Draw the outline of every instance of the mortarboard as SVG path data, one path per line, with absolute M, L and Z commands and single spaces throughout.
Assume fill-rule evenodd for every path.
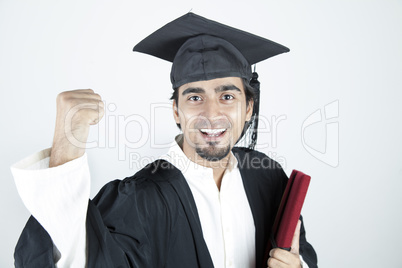
M 251 65 L 279 54 L 290 51 L 287 47 L 264 38 L 226 25 L 202 17 L 190 12 L 167 24 L 144 39 L 133 48 L 133 50 L 151 55 L 172 62 L 171 78 L 172 86 L 175 89 L 187 83 L 231 76 L 245 78 L 256 91 L 256 97 L 254 100 L 254 108 L 252 121 L 250 125 L 254 125 L 254 132 L 252 135 L 253 145 L 250 147 L 254 147 L 256 140 L 258 118 L 259 88 L 258 75 L 251 72 Z

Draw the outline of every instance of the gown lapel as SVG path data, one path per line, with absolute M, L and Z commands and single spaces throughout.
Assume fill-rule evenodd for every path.
M 214 266 L 205 241 L 203 237 L 202 229 L 197 209 L 194 198 L 188 185 L 184 177 L 180 171 L 171 164 L 171 168 L 174 167 L 173 169 L 175 173 L 170 176 L 169 182 L 173 188 L 179 198 L 187 218 L 188 222 L 190 226 L 197 253 L 198 265 L 202 268 L 209 268 Z
M 261 201 L 258 194 L 260 185 L 257 184 L 255 179 L 249 179 L 258 176 L 253 169 L 247 168 L 247 165 L 239 165 L 239 168 L 247 198 L 249 202 L 250 207 L 253 217 L 255 228 L 255 234 L 256 256 L 256 267 L 267 267 L 263 265 L 263 254 L 265 246 L 265 239 L 266 233 L 265 229 L 263 209 L 261 206 Z M 244 163 L 244 154 L 240 151 L 235 150 L 235 147 L 233 151 L 239 163 Z

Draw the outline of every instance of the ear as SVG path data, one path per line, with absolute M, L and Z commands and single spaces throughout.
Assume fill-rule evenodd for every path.
M 180 124 L 180 122 L 178 108 L 177 104 L 175 100 L 173 100 L 173 114 L 176 124 Z
M 252 98 L 248 103 L 246 113 L 246 121 L 250 121 L 251 119 L 251 115 L 252 117 L 254 102 Z

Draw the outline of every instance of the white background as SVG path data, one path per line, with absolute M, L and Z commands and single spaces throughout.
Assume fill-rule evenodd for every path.
M 271 120 L 274 116 L 283 118 L 271 132 L 260 134 L 259 140 L 261 150 L 282 162 L 288 175 L 294 167 L 312 176 L 312 181 L 303 211 L 309 240 L 317 250 L 320 267 L 402 267 L 400 252 L 402 218 L 401 214 L 402 166 L 401 88 L 402 82 L 402 1 L 394 1 L 158 1 L 40 1 L 0 0 L 0 91 L 1 141 L 0 172 L 2 179 L 0 194 L 1 219 L 0 267 L 12 267 L 14 247 L 29 214 L 20 200 L 9 169 L 10 165 L 35 152 L 51 146 L 55 115 L 55 98 L 60 91 L 81 88 L 91 88 L 102 95 L 107 105 L 113 103 L 116 109 L 109 110 L 100 125 L 91 130 L 90 141 L 100 140 L 99 146 L 88 151 L 93 180 L 92 196 L 109 180 L 131 175 L 142 166 L 167 150 L 155 146 L 169 143 L 178 132 L 171 114 L 169 98 L 172 90 L 169 79 L 170 63 L 131 51 L 134 45 L 159 27 L 189 11 L 274 40 L 289 47 L 292 51 L 257 65 L 261 83 L 261 115 Z M 314 111 L 338 100 L 339 116 L 330 120 L 338 124 L 339 132 L 334 137 L 340 141 L 333 158 L 340 161 L 333 167 L 312 156 L 302 144 L 302 124 Z M 326 140 L 325 121 L 305 129 L 305 140 L 310 148 L 325 151 L 325 143 L 335 142 L 333 137 Z M 133 149 L 123 147 L 131 144 L 141 148 Z M 132 161 L 129 157 L 143 161 Z

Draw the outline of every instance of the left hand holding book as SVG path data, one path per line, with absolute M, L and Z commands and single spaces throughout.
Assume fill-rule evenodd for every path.
M 276 248 L 272 249 L 269 253 L 269 258 L 267 264 L 268 268 L 294 268 L 292 267 L 298 268 L 302 267 L 300 258 L 299 253 L 299 242 L 301 222 L 299 219 L 293 237 L 290 252 L 284 249 Z

